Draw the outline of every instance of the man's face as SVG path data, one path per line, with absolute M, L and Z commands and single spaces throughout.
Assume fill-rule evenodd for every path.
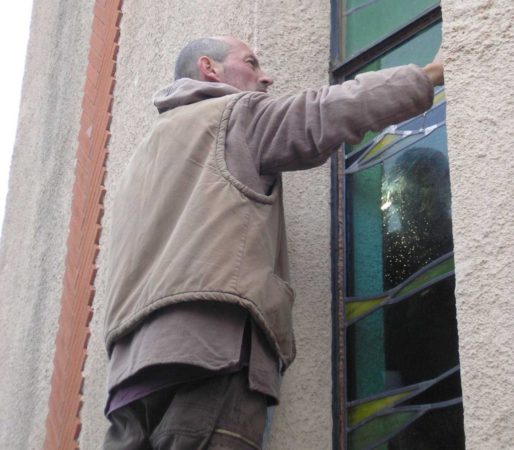
M 221 82 L 231 85 L 243 91 L 257 91 L 266 92 L 268 87 L 273 83 L 272 78 L 266 75 L 261 69 L 257 58 L 253 52 L 242 42 L 234 38 L 221 38 L 231 46 L 231 49 L 223 62 L 218 73 Z

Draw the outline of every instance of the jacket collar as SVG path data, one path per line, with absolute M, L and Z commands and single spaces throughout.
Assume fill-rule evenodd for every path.
M 240 90 L 232 86 L 223 83 L 199 81 L 187 78 L 183 78 L 154 93 L 153 102 L 160 114 L 177 107 L 195 103 L 203 100 L 225 96 L 241 92 Z

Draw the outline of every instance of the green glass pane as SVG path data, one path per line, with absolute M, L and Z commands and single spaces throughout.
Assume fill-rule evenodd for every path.
M 346 0 L 345 5 L 345 11 L 348 11 L 354 9 L 355 7 L 362 6 L 366 5 L 366 4 L 370 3 L 370 0 L 351 0 Z M 378 0 L 371 0 L 372 1 L 380 1 Z
M 372 416 L 377 413 L 398 403 L 406 397 L 412 394 L 417 389 L 411 389 L 403 392 L 376 399 L 353 406 L 349 408 L 348 422 L 350 427 Z
M 433 279 L 443 276 L 450 273 L 454 270 L 454 257 L 450 257 L 446 260 L 442 260 L 439 264 L 435 266 L 418 276 L 408 283 L 400 290 L 395 294 L 395 297 L 399 297 L 407 294 L 426 285 L 430 284 Z
M 381 233 L 382 221 L 380 211 L 382 167 L 376 166 L 362 173 L 355 174 L 351 183 L 353 220 L 352 225 L 353 230 L 354 260 L 354 265 L 361 269 L 354 272 L 355 276 L 352 281 L 354 295 L 365 296 L 383 293 L 383 283 L 381 247 L 382 243 Z M 384 363 L 382 318 L 378 315 L 371 318 L 366 318 L 356 325 L 353 331 L 357 344 L 367 349 L 366 356 L 356 348 L 356 357 L 351 367 L 356 383 L 354 387 L 358 396 L 364 397 L 383 390 L 383 367 Z
M 351 205 L 347 205 L 352 210 L 351 239 L 353 246 L 353 267 L 358 268 L 354 273 L 352 296 L 369 296 L 383 293 L 382 258 L 381 254 L 382 242 L 382 219 L 380 210 L 382 191 L 381 193 L 382 166 L 376 166 L 350 176 Z
M 351 380 L 352 387 L 355 392 L 355 398 L 364 398 L 384 391 L 385 387 L 385 374 L 384 345 L 383 312 L 379 310 L 373 314 L 364 318 L 353 325 L 349 331 L 353 337 L 349 340 L 354 343 L 353 349 L 354 353 L 348 358 L 352 365 L 347 367 L 352 371 Z
M 424 12 L 429 8 L 437 4 L 437 0 L 361 0 L 346 1 L 345 18 L 344 24 L 346 33 L 345 40 L 345 59 L 349 59 L 360 51 L 370 46 L 407 23 Z
M 366 424 L 349 433 L 349 450 L 363 450 L 369 448 L 378 442 L 380 442 L 394 435 L 411 422 L 415 420 L 419 413 L 411 411 L 399 412 L 384 416 L 378 417 Z

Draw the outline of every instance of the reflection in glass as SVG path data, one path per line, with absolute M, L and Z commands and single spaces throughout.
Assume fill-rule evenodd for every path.
M 384 249 L 384 288 L 388 289 L 397 285 L 424 266 L 453 249 L 451 214 L 451 199 L 448 161 L 440 146 L 412 148 L 384 162 L 384 171 L 382 185 L 382 202 Z

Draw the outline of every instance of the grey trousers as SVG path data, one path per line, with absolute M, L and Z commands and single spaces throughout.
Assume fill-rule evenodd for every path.
M 104 450 L 256 450 L 260 449 L 266 420 L 267 404 L 266 396 L 250 390 L 248 386 L 248 378 L 245 370 L 236 373 L 216 376 L 193 383 L 187 383 L 161 390 L 113 411 L 109 416 L 111 424 L 105 437 Z

